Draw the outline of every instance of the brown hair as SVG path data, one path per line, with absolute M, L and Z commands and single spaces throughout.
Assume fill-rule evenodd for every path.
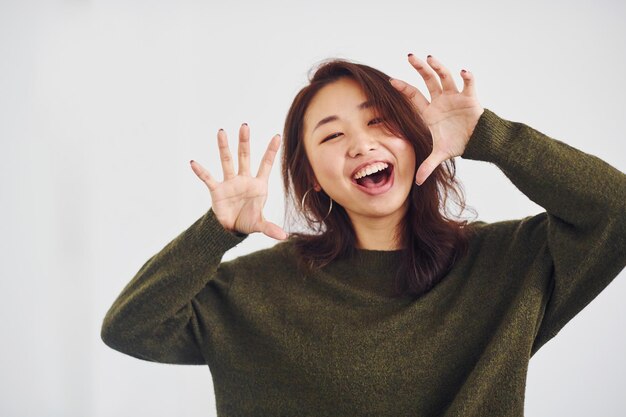
M 350 219 L 342 206 L 335 202 L 328 217 L 330 198 L 324 191 L 308 193 L 303 208 L 301 202 L 304 193 L 312 187 L 314 175 L 304 147 L 304 116 L 308 105 L 319 90 L 343 77 L 349 77 L 357 82 L 382 116 L 384 128 L 395 136 L 404 138 L 413 145 L 416 157 L 416 168 L 432 152 L 432 138 L 429 130 L 410 101 L 389 83 L 389 76 L 369 66 L 342 59 L 332 59 L 321 63 L 305 87 L 298 92 L 287 114 L 283 134 L 282 174 L 286 201 L 286 217 L 291 199 L 308 226 L 314 233 L 291 232 L 289 240 L 293 242 L 300 259 L 300 264 L 309 270 L 320 268 L 340 257 L 353 256 L 356 251 L 356 236 Z M 408 197 L 409 205 L 403 224 L 396 237 L 401 246 L 401 260 L 394 283 L 395 296 L 419 296 L 429 291 L 445 276 L 456 260 L 467 252 L 471 229 L 467 220 L 457 221 L 446 217 L 448 193 L 456 195 L 462 212 L 465 208 L 462 186 L 455 178 L 455 160 L 448 160 L 435 169 L 422 186 L 413 185 Z

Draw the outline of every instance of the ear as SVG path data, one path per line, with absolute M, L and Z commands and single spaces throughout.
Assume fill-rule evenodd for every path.
M 318 192 L 322 189 L 318 182 L 316 177 L 315 174 L 311 173 L 311 180 L 310 180 L 313 185 L 313 189 L 317 192 Z

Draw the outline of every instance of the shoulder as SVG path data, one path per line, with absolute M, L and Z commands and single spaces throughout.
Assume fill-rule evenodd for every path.
M 545 244 L 547 233 L 547 228 L 549 217 L 547 212 L 543 212 L 533 215 L 529 215 L 522 218 L 496 221 L 492 222 L 478 221 L 469 223 L 467 227 L 471 227 L 474 232 L 471 244 L 478 250 L 485 249 L 489 251 L 508 252 L 526 248 L 529 249 L 536 245 L 541 245 Z
M 476 233 L 476 237 L 487 238 L 494 238 L 510 236 L 514 234 L 532 234 L 544 229 L 548 215 L 546 211 L 535 215 L 529 215 L 522 218 L 502 220 L 491 222 L 487 222 L 480 220 L 469 223 L 467 227 L 471 227 Z
M 288 240 L 279 242 L 271 247 L 258 250 L 238 257 L 229 261 L 222 262 L 221 267 L 239 270 L 269 270 L 283 266 L 287 266 L 292 263 L 295 259 L 296 254 L 293 247 L 292 242 Z
M 223 263 L 219 267 L 224 275 L 229 276 L 231 283 L 229 293 L 234 297 L 244 297 L 245 300 L 270 298 L 275 296 L 276 291 L 287 292 L 289 283 L 301 282 L 293 278 L 303 276 L 300 272 L 297 256 L 294 252 L 291 241 L 281 241 L 271 247 L 258 250 L 238 257 Z

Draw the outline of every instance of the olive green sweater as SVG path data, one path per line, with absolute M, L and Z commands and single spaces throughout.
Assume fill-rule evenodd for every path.
M 523 416 L 527 368 L 531 356 L 603 290 L 626 266 L 626 175 L 600 159 L 547 136 L 521 123 L 505 120 L 485 108 L 462 157 L 493 163 L 529 198 L 547 211 L 517 220 L 473 223 L 479 232 L 471 242 L 468 254 L 457 260 L 450 272 L 429 292 L 416 299 L 390 297 L 399 251 L 359 250 L 355 258 L 338 260 L 308 276 L 298 269 L 292 244 L 287 240 L 227 262 L 220 262 L 225 252 L 245 240 L 247 235 L 228 232 L 220 225 L 211 209 L 144 264 L 122 291 L 104 318 L 101 337 L 109 347 L 142 360 L 176 364 L 208 364 L 213 379 L 218 417 L 259 416 L 444 416 L 448 417 Z

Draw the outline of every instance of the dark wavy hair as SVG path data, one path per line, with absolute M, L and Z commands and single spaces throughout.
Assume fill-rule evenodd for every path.
M 330 59 L 321 63 L 309 79 L 309 83 L 297 93 L 287 113 L 283 135 L 282 172 L 286 200 L 285 213 L 289 216 L 289 203 L 293 205 L 311 232 L 291 232 L 289 240 L 293 243 L 299 257 L 299 264 L 310 271 L 325 266 L 337 258 L 354 256 L 356 249 L 356 235 L 346 211 L 340 204 L 333 202 L 333 210 L 327 215 L 331 198 L 323 191 L 308 193 L 303 207 L 301 203 L 303 195 L 313 186 L 314 176 L 304 145 L 304 115 L 311 101 L 320 89 L 344 77 L 348 77 L 357 82 L 382 117 L 383 127 L 390 133 L 407 140 L 412 144 L 416 157 L 416 170 L 432 151 L 432 137 L 428 128 L 419 115 L 411 101 L 389 83 L 389 76 L 369 66 L 343 59 Z M 462 213 L 466 207 L 461 184 L 455 178 L 455 160 L 448 160 L 437 167 L 421 186 L 413 185 L 408 197 L 409 205 L 406 215 L 395 237 L 401 247 L 401 261 L 394 279 L 394 297 L 417 297 L 429 291 L 446 275 L 456 260 L 466 253 L 472 229 L 467 220 L 457 221 L 446 216 L 448 194 L 456 195 Z

